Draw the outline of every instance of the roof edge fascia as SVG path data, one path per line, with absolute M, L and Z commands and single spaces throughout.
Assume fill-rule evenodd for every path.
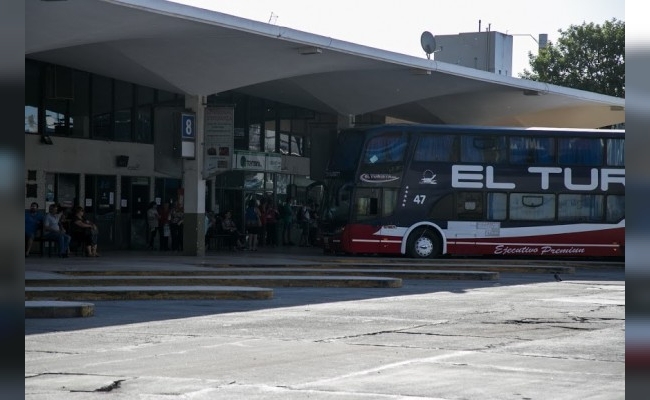
M 536 92 L 541 95 L 548 94 L 555 94 L 607 105 L 625 107 L 625 99 L 577 89 L 569 88 L 542 82 L 500 75 L 490 72 L 389 51 L 306 32 L 287 27 L 260 22 L 215 11 L 167 1 L 153 0 L 99 0 L 104 2 L 138 9 L 144 11 L 156 13 L 250 33 L 292 42 L 302 46 L 313 46 L 332 51 L 358 56 L 392 64 L 479 80 L 485 82 L 508 86 Z

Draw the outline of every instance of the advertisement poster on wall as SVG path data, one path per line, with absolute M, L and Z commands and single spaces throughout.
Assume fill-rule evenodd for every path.
M 231 169 L 232 156 L 234 145 L 234 107 L 206 107 L 205 112 L 204 137 L 204 158 L 203 175 L 204 179 L 214 176 L 220 173 Z

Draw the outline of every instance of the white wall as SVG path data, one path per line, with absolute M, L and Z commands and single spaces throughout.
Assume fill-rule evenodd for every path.
M 154 175 L 154 146 L 150 144 L 142 144 L 126 142 L 115 142 L 75 138 L 57 137 L 52 137 L 53 145 L 40 144 L 40 135 L 25 135 L 25 169 L 30 170 L 43 170 L 49 172 L 119 175 L 146 176 Z M 116 167 L 116 158 L 119 154 L 129 156 L 128 167 Z
M 157 177 L 161 175 L 154 172 L 154 146 L 150 144 L 143 144 L 124 142 L 116 142 L 51 136 L 53 145 L 41 144 L 39 135 L 29 135 L 25 134 L 25 182 L 31 184 L 37 184 L 37 198 L 25 198 L 25 209 L 33 201 L 37 201 L 42 208 L 45 197 L 45 173 L 96 174 L 101 175 Z M 129 156 L 128 167 L 116 167 L 116 158 L 119 154 Z M 27 180 L 29 170 L 36 171 L 36 180 Z M 83 179 L 80 177 L 80 195 L 83 196 Z

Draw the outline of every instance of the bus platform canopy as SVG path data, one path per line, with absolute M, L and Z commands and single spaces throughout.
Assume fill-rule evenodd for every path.
M 204 96 L 231 90 L 320 112 L 347 116 L 371 113 L 418 123 L 586 128 L 597 128 L 626 122 L 624 99 L 486 72 L 443 62 L 396 53 L 217 12 L 159 0 L 75 0 L 57 1 L 25 0 L 25 57 L 69 67 L 172 92 Z

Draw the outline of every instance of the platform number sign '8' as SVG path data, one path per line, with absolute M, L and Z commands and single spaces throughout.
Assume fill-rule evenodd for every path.
M 195 140 L 195 116 L 191 114 L 181 114 L 181 122 L 182 140 Z

